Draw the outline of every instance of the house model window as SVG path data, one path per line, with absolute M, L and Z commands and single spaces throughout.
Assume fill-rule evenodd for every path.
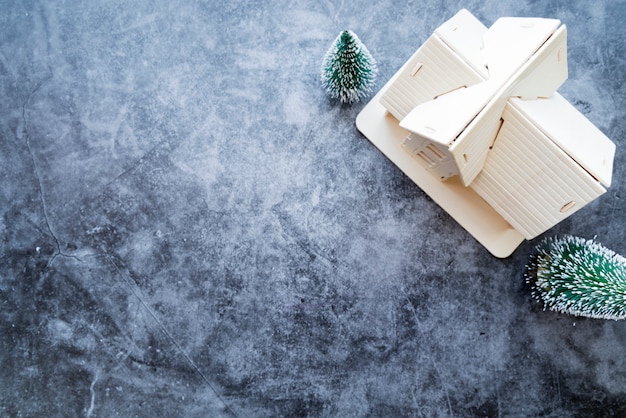
M 567 30 L 559 20 L 539 18 L 500 18 L 488 29 L 467 10 L 463 10 L 439 27 L 383 88 L 357 118 L 358 128 L 419 185 L 497 256 L 507 256 L 522 240 L 536 237 L 604 193 L 611 182 L 615 145 L 583 115 L 556 91 L 567 78 Z M 481 224 L 488 223 L 493 210 L 504 222 L 492 232 L 483 233 Z M 460 214 L 465 208 L 453 206 L 465 203 L 469 205 L 466 209 L 481 212 L 475 215 Z M 460 195 L 449 200 L 450 193 Z M 434 186 L 433 179 L 443 184 Z M 490 209 L 483 210 L 485 202 Z M 482 202 L 474 203 L 478 196 Z

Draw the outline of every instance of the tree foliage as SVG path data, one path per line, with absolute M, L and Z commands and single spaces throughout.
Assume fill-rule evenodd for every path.
M 538 246 L 527 267 L 526 281 L 533 286 L 533 296 L 544 303 L 544 307 L 567 314 L 606 319 L 626 319 L 626 259 L 592 240 L 570 236 L 565 236 L 560 238 L 548 238 Z
M 339 100 L 343 103 L 352 103 L 357 102 L 368 94 L 375 83 L 377 71 L 376 62 L 366 47 L 352 31 L 344 30 L 337 37 L 325 55 L 321 67 L 321 78 L 323 86 L 331 97 Z

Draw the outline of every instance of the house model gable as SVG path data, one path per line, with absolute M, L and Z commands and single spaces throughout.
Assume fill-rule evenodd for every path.
M 455 186 L 432 186 L 433 192 L 459 190 L 459 185 L 471 191 L 461 193 L 473 201 L 477 196 L 502 218 L 506 225 L 527 240 L 536 237 L 604 193 L 610 184 L 615 146 L 607 137 L 561 96 L 556 91 L 567 78 L 567 28 L 557 19 L 501 17 L 488 29 L 467 10 L 462 10 L 436 30 L 375 97 L 377 112 L 382 107 L 386 124 L 396 124 L 403 136 L 389 147 L 372 138 L 374 129 L 359 116 L 356 126 L 419 185 L 414 165 L 427 172 L 432 179 Z M 481 226 L 467 227 L 468 220 L 463 226 L 476 232 Z M 450 213 L 458 210 L 441 205 Z M 366 107 L 362 113 L 374 112 Z M 490 248 L 494 254 L 502 251 Z

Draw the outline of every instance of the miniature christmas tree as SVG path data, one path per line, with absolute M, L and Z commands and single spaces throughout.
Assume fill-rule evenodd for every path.
M 533 296 L 544 303 L 545 307 L 567 314 L 605 319 L 626 319 L 626 259 L 594 241 L 572 236 L 566 236 L 561 238 L 549 238 L 537 247 L 537 253 L 532 256 L 527 268 L 526 280 L 533 286 Z
M 357 102 L 367 94 L 375 83 L 377 71 L 376 62 L 366 47 L 353 32 L 346 30 L 339 34 L 327 52 L 322 62 L 321 75 L 322 84 L 332 98 L 338 98 L 343 103 L 350 103 Z

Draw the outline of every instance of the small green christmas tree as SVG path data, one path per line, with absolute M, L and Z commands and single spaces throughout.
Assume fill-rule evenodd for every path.
M 357 102 L 367 94 L 375 83 L 377 68 L 376 62 L 366 47 L 352 31 L 346 30 L 338 35 L 324 57 L 321 69 L 321 77 L 322 83 L 331 97 L 339 100 L 343 103 L 350 103 Z
M 548 238 L 541 243 L 527 266 L 526 281 L 533 286 L 533 296 L 538 300 L 543 301 L 544 306 L 556 311 L 573 315 L 616 320 L 626 318 L 626 259 L 596 242 L 578 237 L 566 236 L 561 238 Z

